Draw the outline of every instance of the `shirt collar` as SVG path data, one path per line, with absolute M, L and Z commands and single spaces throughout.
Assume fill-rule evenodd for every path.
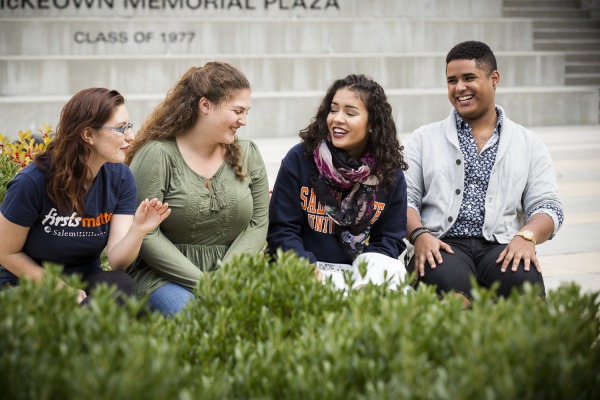
M 454 108 L 453 110 L 457 129 L 459 132 L 464 130 L 471 131 L 470 125 L 465 121 L 462 118 Z M 503 124 L 504 114 L 501 108 L 495 106 L 495 110 L 497 115 L 497 121 L 495 131 L 498 135 L 501 133 L 502 126 Z

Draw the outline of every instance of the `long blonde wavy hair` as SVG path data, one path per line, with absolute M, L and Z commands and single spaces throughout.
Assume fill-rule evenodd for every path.
M 172 138 L 186 131 L 196 123 L 199 117 L 199 100 L 203 97 L 218 105 L 229 99 L 234 92 L 250 88 L 249 82 L 243 73 L 235 67 L 225 62 L 213 61 L 206 64 L 202 67 L 193 67 L 188 70 L 168 93 L 166 97 L 152 112 L 141 127 L 130 147 L 127 157 L 126 163 L 130 164 L 137 151 L 150 141 Z M 233 144 L 226 145 L 225 161 L 234 168 L 237 177 L 241 180 L 245 178 L 240 161 L 240 148 L 236 138 Z

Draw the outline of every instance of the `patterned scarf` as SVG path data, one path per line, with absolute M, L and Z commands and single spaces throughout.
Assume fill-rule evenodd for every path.
M 313 174 L 313 183 L 319 200 L 328 216 L 337 224 L 336 232 L 344 249 L 353 261 L 361 253 L 365 246 L 371 229 L 371 220 L 375 212 L 374 202 L 376 197 L 375 190 L 379 182 L 376 176 L 371 174 L 374 170 L 376 165 L 374 157 L 368 147 L 359 161 L 353 160 L 345 151 L 335 148 L 330 141 L 323 141 L 314 151 L 314 160 L 318 174 Z M 339 192 L 349 191 L 351 191 L 340 201 Z

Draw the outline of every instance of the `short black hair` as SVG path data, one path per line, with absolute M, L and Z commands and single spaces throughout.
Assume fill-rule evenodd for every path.
M 465 41 L 454 46 L 449 52 L 446 57 L 446 67 L 452 60 L 475 60 L 477 68 L 484 70 L 488 77 L 495 70 L 497 70 L 497 65 L 495 56 L 489 46 L 482 42 L 476 41 Z

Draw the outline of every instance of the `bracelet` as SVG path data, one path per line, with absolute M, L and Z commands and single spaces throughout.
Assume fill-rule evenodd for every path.
M 414 245 L 414 243 L 417 237 L 425 233 L 431 233 L 429 229 L 426 227 L 424 225 L 413 230 L 412 234 L 410 235 L 409 242 Z

